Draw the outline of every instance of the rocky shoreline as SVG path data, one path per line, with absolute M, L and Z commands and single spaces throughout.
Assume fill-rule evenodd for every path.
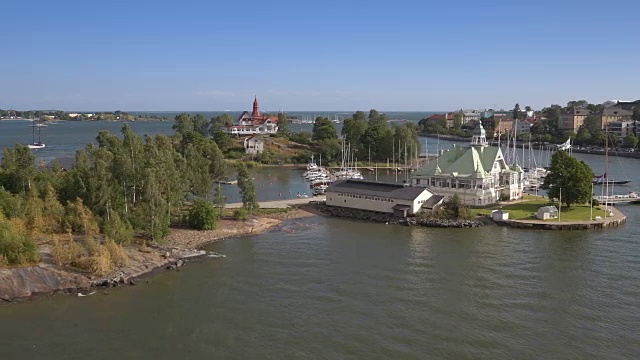
M 0 269 L 0 304 L 17 302 L 40 296 L 48 296 L 60 293 L 85 295 L 99 289 L 127 285 L 135 285 L 142 279 L 165 269 L 177 270 L 190 259 L 206 256 L 217 258 L 225 256 L 200 249 L 205 245 L 237 236 L 261 233 L 273 228 L 286 220 L 313 216 L 313 213 L 300 209 L 293 209 L 285 213 L 254 217 L 244 222 L 230 219 L 222 219 L 215 230 L 205 231 L 177 228 L 172 228 L 164 244 L 142 248 L 131 246 L 125 249 L 129 259 L 128 264 L 106 277 L 94 277 L 57 266 L 51 261 L 48 246 L 41 246 L 42 259 L 39 264 L 25 267 Z

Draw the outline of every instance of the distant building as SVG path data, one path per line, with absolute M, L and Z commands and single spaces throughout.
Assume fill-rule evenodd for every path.
M 608 123 L 615 122 L 621 122 L 630 121 L 632 117 L 633 113 L 632 111 L 628 111 L 621 108 L 617 106 L 613 106 L 611 107 L 607 107 L 602 110 L 598 115 L 599 119 L 600 128 L 604 129 Z
M 253 103 L 253 110 L 250 115 L 248 111 L 244 111 L 239 117 L 234 125 L 222 127 L 224 132 L 234 135 L 245 136 L 259 134 L 273 134 L 277 132 L 278 128 L 278 116 L 265 116 L 260 114 L 258 101 L 256 96 Z
M 405 184 L 364 180 L 349 179 L 333 182 L 326 190 L 326 204 L 332 206 L 392 214 L 403 217 L 416 214 L 422 211 L 431 211 L 437 208 L 445 198 L 434 194 L 430 190 L 424 187 L 415 187 Z
M 456 193 L 465 204 L 479 206 L 493 204 L 502 199 L 509 200 L 520 199 L 523 194 L 523 171 L 519 165 L 508 166 L 499 147 L 489 147 L 486 138 L 486 133 L 480 122 L 475 130 L 469 147 L 455 147 L 446 151 L 441 155 L 414 173 L 411 177 L 413 186 L 428 187 L 431 191 L 449 198 Z
M 444 122 L 446 127 L 449 128 L 453 128 L 454 126 L 454 117 L 455 117 L 453 113 L 448 113 L 444 114 L 434 114 L 426 118 L 426 122 L 429 123 L 435 123 Z
M 636 110 L 634 109 L 640 108 L 640 100 L 635 100 L 637 101 L 617 101 L 616 106 L 624 110 L 631 111 Z
M 481 111 L 479 110 L 463 110 L 462 125 L 466 124 L 470 122 L 476 122 L 480 121 L 481 117 Z
M 608 133 L 613 134 L 619 137 L 619 138 L 623 138 L 629 135 L 636 135 L 637 131 L 637 121 L 629 120 L 623 121 L 614 121 L 607 123 L 605 127 Z
M 561 130 L 577 132 L 584 122 L 587 116 L 591 115 L 591 113 L 588 109 L 584 108 L 570 108 L 568 111 L 562 112 L 559 118 L 558 125 L 558 129 Z
M 554 206 L 543 206 L 538 209 L 536 213 L 536 218 L 539 219 L 543 220 L 556 219 L 558 218 L 558 209 Z
M 518 120 L 515 125 L 515 131 L 518 136 L 521 135 L 529 135 L 531 132 L 531 128 L 535 123 L 533 119 L 524 119 L 522 120 Z
M 259 137 L 254 135 L 255 136 L 250 136 L 244 139 L 244 145 L 245 153 L 253 155 L 262 153 L 264 150 L 264 141 L 263 139 Z

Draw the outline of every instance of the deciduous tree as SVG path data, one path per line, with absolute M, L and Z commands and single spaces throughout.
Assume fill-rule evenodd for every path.
M 574 204 L 586 203 L 590 201 L 592 195 L 591 190 L 592 187 L 593 173 L 590 167 L 585 163 L 571 156 L 565 151 L 557 151 L 552 156 L 550 169 L 541 187 L 548 191 L 548 195 L 550 199 L 561 199 L 569 209 Z

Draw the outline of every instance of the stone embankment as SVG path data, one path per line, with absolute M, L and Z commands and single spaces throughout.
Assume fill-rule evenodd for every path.
M 473 220 L 461 220 L 457 221 L 444 219 L 442 220 L 425 219 L 411 218 L 407 218 L 405 224 L 409 226 L 438 227 L 439 228 L 462 228 L 479 227 L 483 225 L 483 223 L 479 221 Z
M 391 224 L 397 224 L 409 226 L 435 227 L 442 228 L 454 228 L 477 227 L 482 226 L 482 222 L 471 220 L 466 220 L 458 221 L 443 219 L 432 219 L 406 218 L 395 216 L 391 214 L 381 213 L 363 210 L 337 207 L 319 203 L 315 205 L 316 209 L 323 214 L 335 217 L 349 218 L 353 219 Z

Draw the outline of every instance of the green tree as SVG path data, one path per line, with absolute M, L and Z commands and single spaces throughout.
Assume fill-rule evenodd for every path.
M 381 127 L 387 127 L 388 125 L 388 118 L 386 114 L 380 114 L 376 109 L 372 109 L 369 111 L 368 120 L 369 126 L 372 127 L 378 126 Z
M 594 115 L 590 115 L 585 118 L 583 123 L 581 127 L 585 128 L 590 132 L 588 133 L 594 134 L 599 131 L 601 130 L 600 121 L 599 117 Z
M 640 121 L 640 105 L 633 110 L 632 119 L 638 121 Z
M 282 134 L 286 136 L 289 134 L 289 120 L 287 114 L 283 112 L 279 112 L 281 113 L 278 113 L 278 133 Z
M 454 130 L 458 131 L 461 130 L 462 125 L 463 115 L 462 111 L 454 113 L 454 126 L 453 124 Z
M 574 100 L 568 102 L 566 107 L 569 108 L 585 108 L 589 105 L 588 101 L 584 100 Z
M 34 242 L 16 230 L 9 221 L 5 219 L 1 211 L 0 213 L 0 265 L 22 265 L 36 263 L 39 259 L 39 255 L 38 248 Z
M 593 173 L 590 167 L 585 163 L 571 156 L 565 151 L 556 151 L 552 157 L 549 172 L 546 176 L 541 188 L 547 190 L 550 199 L 561 199 L 569 209 L 574 204 L 586 203 L 590 201 L 592 194 L 591 195 Z
M 588 128 L 584 127 L 581 127 L 578 131 L 575 138 L 575 143 L 579 145 L 585 145 L 590 143 L 592 135 Z
M 623 140 L 623 147 L 628 148 L 636 148 L 638 144 L 638 140 L 639 141 L 637 137 L 633 135 L 627 135 Z
M 232 126 L 234 122 L 234 121 L 233 117 L 229 114 L 228 113 L 224 113 L 211 119 L 210 129 L 212 133 L 216 131 L 220 131 L 222 127 L 228 126 Z
M 352 118 L 348 118 L 343 121 L 343 125 L 341 133 L 345 141 L 352 145 L 355 149 L 361 149 L 362 147 L 360 142 L 362 137 L 368 126 L 368 124 L 364 116 L 364 113 L 361 112 L 363 116 L 355 116 L 355 113 Z
M 513 119 L 520 119 L 521 117 L 521 111 L 519 103 L 516 103 L 513 110 Z
M 255 186 L 252 179 L 249 175 L 247 167 L 244 163 L 239 163 L 237 167 L 237 176 L 238 186 L 240 190 L 243 206 L 248 212 L 251 212 L 259 207 L 256 195 Z
M 195 131 L 195 125 L 192 118 L 186 113 L 182 113 L 175 116 L 175 123 L 172 128 L 178 133 L 184 136 L 191 134 Z
M 340 141 L 337 139 L 323 139 L 315 142 L 314 147 L 314 153 L 320 154 L 322 159 L 324 163 L 335 162 L 339 161 L 340 159 L 342 147 Z
M 337 133 L 332 121 L 325 117 L 317 117 L 314 123 L 312 134 L 312 141 L 318 141 L 326 139 L 337 139 Z
M 193 203 L 191 208 L 189 212 L 188 218 L 189 226 L 195 229 L 200 230 L 212 230 L 216 228 L 216 223 L 217 217 L 216 210 L 210 202 L 200 199 L 196 199 Z
M 203 114 L 196 114 L 193 118 L 193 123 L 194 131 L 202 135 L 202 136 L 206 136 L 209 135 L 209 129 L 210 123 Z

